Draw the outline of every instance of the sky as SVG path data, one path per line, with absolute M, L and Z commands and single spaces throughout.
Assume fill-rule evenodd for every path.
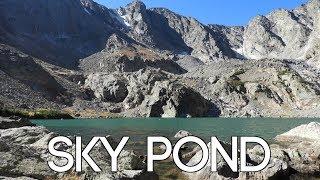
M 291 9 L 296 7 L 302 4 L 307 2 L 307 0 L 146 0 L 142 1 L 147 5 L 148 8 L 155 7 L 164 7 L 169 9 L 181 15 L 193 17 L 197 19 L 201 22 L 207 24 L 237 25 L 246 25 L 250 19 L 257 15 L 264 15 L 270 12 L 275 9 L 282 8 Z M 109 8 L 117 8 L 125 5 L 131 2 L 131 0 L 95 0 L 95 1 L 108 7 Z

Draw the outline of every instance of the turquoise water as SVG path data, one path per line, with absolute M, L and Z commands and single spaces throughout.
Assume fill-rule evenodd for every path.
M 32 121 L 38 125 L 45 126 L 50 130 L 65 136 L 82 136 L 86 141 L 90 140 L 93 136 L 102 136 L 111 135 L 119 140 L 122 136 L 129 136 L 130 140 L 127 147 L 139 151 L 145 149 L 147 136 L 164 136 L 172 139 L 176 132 L 180 130 L 186 130 L 208 142 L 209 142 L 211 136 L 216 136 L 221 140 L 229 142 L 232 135 L 233 136 L 257 136 L 263 138 L 272 144 L 274 136 L 285 132 L 297 126 L 315 121 L 320 122 L 320 119 L 276 119 L 254 118 L 250 119 L 234 118 L 223 118 L 183 119 L 167 119 L 147 118 L 145 119 L 112 119 L 104 120 L 100 119 L 92 120 L 87 120 L 83 119 L 79 120 L 38 120 Z

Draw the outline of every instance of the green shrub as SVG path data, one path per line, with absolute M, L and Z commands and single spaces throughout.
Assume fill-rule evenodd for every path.
M 64 112 L 55 110 L 41 109 L 33 110 L 17 109 L 1 108 L 0 111 L 0 116 L 8 117 L 9 116 L 16 116 L 24 118 L 33 119 L 71 119 L 74 118 L 70 115 Z

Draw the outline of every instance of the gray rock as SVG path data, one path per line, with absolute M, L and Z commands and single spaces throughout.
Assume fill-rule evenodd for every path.
M 20 128 L 15 128 L 0 130 L 0 174 L 5 176 L 14 177 L 13 179 L 30 179 L 34 178 L 39 179 L 51 178 L 56 179 L 66 178 L 89 179 L 124 179 L 158 179 L 158 176 L 154 173 L 148 173 L 144 170 L 146 166 L 140 158 L 132 152 L 124 151 L 123 150 L 118 160 L 119 164 L 119 172 L 115 173 L 111 173 L 111 159 L 105 149 L 103 149 L 101 143 L 96 145 L 91 152 L 90 155 L 103 170 L 101 173 L 96 173 L 91 170 L 86 163 L 82 163 L 84 171 L 81 175 L 73 172 L 65 173 L 58 173 L 51 170 L 46 162 L 51 160 L 58 164 L 62 165 L 66 163 L 64 159 L 57 158 L 50 155 L 47 149 L 47 145 L 50 139 L 57 136 L 57 135 L 49 131 L 43 127 L 18 127 Z M 68 147 L 61 143 L 57 144 L 55 148 L 74 154 L 75 152 L 75 146 Z M 106 137 L 113 147 L 117 144 L 110 136 L 109 136 Z M 5 179 L 10 179 L 10 178 L 5 177 Z
M 291 61 L 269 60 L 251 60 L 243 62 L 237 62 L 233 61 L 214 63 L 205 67 L 197 68 L 184 75 L 185 79 L 181 80 L 186 84 L 199 91 L 201 95 L 210 100 L 220 108 L 221 112 L 221 116 L 232 116 L 236 117 L 243 116 L 255 117 L 259 116 L 270 117 L 317 117 L 319 113 L 317 109 L 319 106 L 318 100 L 319 96 L 319 87 L 317 84 L 317 73 L 311 68 L 307 67 L 300 63 L 295 63 Z
M 313 135 L 311 138 L 306 138 L 309 132 L 308 130 L 316 134 L 318 129 L 316 128 L 317 123 L 311 123 L 308 125 L 302 125 L 291 130 L 286 133 L 277 136 L 276 139 L 279 145 L 271 145 L 271 161 L 267 167 L 267 168 L 260 172 L 252 173 L 240 173 L 240 177 L 245 179 L 254 178 L 262 179 L 279 178 L 291 177 L 297 174 L 302 174 L 309 178 L 313 178 L 320 171 L 319 166 L 319 151 L 316 150 L 319 148 L 319 138 L 315 138 Z M 247 152 L 252 162 L 258 163 L 261 162 L 262 158 L 263 151 L 261 147 L 255 147 Z M 307 133 L 305 137 L 303 133 Z
M 238 179 L 236 180 L 255 179 L 263 180 L 272 179 L 298 179 L 302 177 L 306 179 L 315 179 L 320 172 L 319 165 L 319 152 L 318 150 L 320 146 L 319 142 L 319 138 L 315 139 L 307 139 L 302 136 L 299 140 L 295 141 L 291 139 L 280 139 L 277 144 L 270 144 L 271 154 L 271 159 L 266 168 L 258 172 L 243 172 L 235 173 L 231 171 L 229 167 L 225 162 L 219 153 L 217 157 L 217 172 L 212 172 L 211 167 L 210 160 L 202 170 L 194 173 L 184 173 L 191 179 L 205 179 L 209 180 L 218 179 L 224 180 L 225 179 Z M 250 165 L 260 164 L 263 160 L 264 156 L 264 151 L 261 146 L 254 146 L 256 147 L 247 150 L 247 164 Z M 303 131 L 311 130 L 316 133 L 317 129 L 314 122 L 310 124 L 300 126 L 291 130 L 289 134 L 299 130 L 303 135 Z M 198 164 L 202 158 L 202 151 L 198 151 L 197 151 L 186 165 L 191 166 Z M 222 142 L 223 147 L 227 150 L 228 154 L 231 154 L 231 146 Z M 284 135 L 279 135 L 276 139 L 283 136 Z M 284 137 L 290 136 L 288 135 Z M 208 146 L 210 146 L 209 142 Z
M 182 58 L 177 61 L 177 64 L 186 70 L 189 71 L 202 65 L 204 65 L 204 63 L 199 59 L 195 58 L 191 56 L 187 56 Z
M 115 76 L 111 75 L 110 76 L 106 75 L 100 76 L 102 75 L 96 74 L 90 74 L 86 80 L 85 85 L 86 88 L 90 88 L 94 93 L 96 98 L 98 98 L 106 102 L 113 102 L 117 103 L 125 101 L 124 100 L 127 96 L 128 95 L 127 84 L 125 80 Z
M 278 141 L 298 141 L 302 139 L 313 140 L 320 140 L 320 123 L 316 122 L 311 122 L 311 123 L 299 126 L 287 132 L 277 136 L 275 139 Z
M 211 169 L 211 156 L 210 154 L 209 158 L 208 162 L 204 168 L 197 172 L 193 173 L 184 173 L 191 179 L 197 179 L 212 180 L 217 179 L 221 180 L 232 179 L 236 179 L 239 175 L 239 173 L 234 173 L 226 163 L 220 154 L 218 152 L 217 157 L 217 172 L 212 172 Z M 190 160 L 187 164 L 189 166 L 193 166 L 198 164 L 202 158 L 202 151 L 197 151 L 196 153 Z M 231 153 L 231 146 L 228 144 L 221 142 L 222 146 L 226 149 L 227 153 Z M 211 148 L 211 143 L 208 143 L 209 153 L 211 154 Z
M 192 134 L 190 132 L 182 130 L 179 131 L 179 133 L 178 131 L 174 137 L 175 138 L 180 139 L 188 136 L 192 136 Z
M 160 70 L 150 69 L 145 69 L 137 72 L 129 73 L 112 73 L 114 74 L 98 73 L 89 75 L 86 81 L 86 87 L 91 88 L 94 92 L 96 97 L 108 103 L 117 103 L 120 108 L 121 113 L 128 117 L 134 117 L 138 116 L 149 117 L 192 117 L 207 116 L 212 104 L 195 91 L 174 80 L 172 75 Z M 116 101 L 106 101 L 110 96 L 120 98 Z M 104 104 L 104 108 L 108 108 L 108 104 Z
M 141 1 L 134 1 L 125 7 L 117 9 L 109 9 L 90 0 L 60 0 L 56 2 L 28 0 L 21 2 L 17 0 L 4 0 L 0 8 L 0 38 L 2 43 L 0 47 L 0 57 L 1 61 L 0 100 L 6 107 L 17 107 L 35 109 L 41 108 L 62 110 L 67 107 L 71 112 L 80 116 L 85 116 L 89 110 L 102 117 L 118 116 L 133 117 L 159 116 L 164 117 L 216 116 L 233 117 L 320 117 L 319 104 L 320 87 L 318 82 L 319 72 L 319 0 L 313 0 L 292 10 L 278 9 L 267 15 L 254 17 L 246 27 L 230 27 L 219 25 L 205 25 L 193 18 L 185 17 L 163 8 L 148 9 Z M 145 69 L 161 69 L 167 75 L 152 75 L 145 73 Z M 140 81 L 139 78 L 147 79 L 160 77 L 159 82 Z M 158 94 L 166 90 L 163 97 Z M 196 103 L 192 107 L 189 102 Z M 84 79 L 88 80 L 84 86 Z M 21 49 L 24 53 L 16 49 Z
M 287 10 L 281 9 L 274 11 L 266 16 L 259 16 L 251 20 L 244 33 L 243 53 L 245 57 L 253 59 L 273 58 L 280 59 L 297 59 L 304 60 L 306 52 L 310 47 L 310 39 L 313 39 L 313 35 L 312 31 L 316 29 L 315 25 L 318 19 L 318 11 L 320 4 L 318 0 L 310 0 L 309 2 L 293 10 Z

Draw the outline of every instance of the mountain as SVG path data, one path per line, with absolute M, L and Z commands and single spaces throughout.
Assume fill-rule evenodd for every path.
M 216 116 L 233 117 L 251 116 L 280 117 L 320 117 L 320 86 L 319 82 L 320 68 L 319 54 L 320 12 L 320 0 L 312 0 L 292 10 L 278 9 L 264 16 L 259 15 L 251 20 L 247 26 L 227 26 L 211 24 L 205 25 L 193 18 L 182 16 L 164 8 L 147 8 L 141 1 L 134 1 L 126 6 L 118 9 L 110 9 L 91 0 L 24 0 L 1 0 L 0 5 L 0 57 L 1 87 L 0 102 L 9 108 L 33 109 L 38 108 L 49 108 L 66 111 L 76 116 L 85 117 L 108 117 L 112 116 L 143 117 L 153 116 L 160 117 Z
M 319 49 L 315 49 L 319 44 L 319 37 L 318 39 L 320 12 L 319 14 L 320 1 L 316 0 L 312 0 L 306 4 L 293 10 L 279 9 L 265 16 L 258 16 L 251 20 L 244 33 L 243 55 L 249 59 L 261 59 L 266 58 L 285 59 L 308 60 L 315 58 L 316 54 L 312 51 L 319 51 Z
M 112 19 L 113 12 L 110 10 L 91 1 L 67 0 L 59 0 L 55 1 L 45 0 L 28 0 L 24 1 L 14 0 L 5 0 L 0 2 L 1 18 L 1 25 L 3 33 L 1 37 L 3 42 L 20 49 L 37 57 L 44 59 L 53 64 L 68 67 L 75 67 L 78 59 L 85 57 L 98 51 L 103 49 L 105 41 L 114 31 L 117 31 L 117 21 Z

